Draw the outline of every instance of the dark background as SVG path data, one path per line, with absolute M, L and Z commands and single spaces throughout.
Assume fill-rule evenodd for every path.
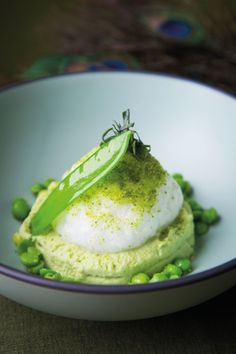
M 183 1 L 105 0 L 74 0 L 2 1 L 0 13 L 0 86 L 18 81 L 67 72 L 90 70 L 92 64 L 98 70 L 108 69 L 104 62 L 108 58 L 115 59 L 128 66 L 129 70 L 137 69 L 170 73 L 213 85 L 231 93 L 236 94 L 236 0 Z M 198 353 L 209 354 L 236 353 L 235 316 L 236 287 L 222 295 L 206 303 L 189 310 L 164 317 L 132 322 L 106 323 L 64 319 L 31 310 L 0 297 L 0 354 L 24 353 L 148 353 L 181 354 Z M 164 36 L 160 31 L 154 30 L 148 24 L 150 14 L 168 21 L 177 17 L 194 29 L 188 38 L 177 38 L 173 35 Z M 113 70 L 120 70 L 123 65 L 119 64 Z M 196 38 L 196 33 L 201 33 L 200 38 Z
M 72 55 L 76 53 L 89 61 L 98 62 L 103 58 L 113 57 L 121 59 L 128 64 L 131 69 L 135 67 L 146 70 L 166 72 L 189 77 L 199 81 L 207 82 L 231 92 L 236 92 L 236 4 L 235 0 L 112 0 L 55 0 L 49 1 L 45 0 L 35 1 L 26 0 L 16 1 L 1 0 L 0 23 L 0 41 L 1 45 L 0 66 L 0 83 L 4 83 L 22 78 L 22 74 L 38 60 L 52 54 Z M 150 13 L 160 17 L 165 17 L 171 20 L 178 16 L 193 27 L 193 32 L 187 39 L 175 40 L 173 36 L 160 37 L 160 32 L 154 30 L 148 25 Z M 196 31 L 202 33 L 200 41 L 195 38 Z M 55 73 L 56 69 L 51 66 L 46 74 Z M 45 74 L 45 70 L 39 70 L 38 76 Z

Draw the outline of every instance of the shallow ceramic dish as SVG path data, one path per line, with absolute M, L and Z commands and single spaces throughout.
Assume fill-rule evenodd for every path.
M 138 73 L 88 73 L 40 80 L 3 90 L 0 95 L 0 140 L 1 162 L 0 187 L 0 294 L 27 306 L 43 311 L 68 317 L 97 320 L 127 320 L 151 317 L 181 310 L 205 301 L 233 286 L 236 282 L 236 261 L 235 257 L 236 243 L 235 221 L 236 179 L 236 144 L 235 140 L 236 124 L 236 100 L 216 90 L 184 80 L 164 76 Z M 67 167 L 97 144 L 100 135 L 128 107 L 131 111 L 131 116 L 145 143 L 151 144 L 152 152 L 169 172 L 181 171 L 194 185 L 197 199 L 206 207 L 215 206 L 223 217 L 221 223 L 212 229 L 208 235 L 200 239 L 197 246 L 197 256 L 194 262 L 194 273 L 182 279 L 147 285 L 123 286 L 108 286 L 84 285 L 51 281 L 27 274 L 23 270 L 19 263 L 12 244 L 11 235 L 18 228 L 18 224 L 12 219 L 10 211 L 12 199 L 19 195 L 31 198 L 29 190 L 31 184 L 51 176 L 59 178 Z

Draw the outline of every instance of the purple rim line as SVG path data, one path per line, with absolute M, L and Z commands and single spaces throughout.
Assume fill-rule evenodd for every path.
M 236 257 L 228 262 L 205 271 L 175 280 L 167 281 L 160 283 L 137 285 L 95 285 L 66 282 L 62 282 L 45 279 L 38 276 L 34 276 L 22 271 L 7 266 L 0 263 L 0 274 L 20 281 L 35 285 L 52 289 L 74 292 L 102 294 L 123 294 L 147 292 L 159 290 L 163 290 L 180 287 L 197 283 L 230 271 L 236 268 Z M 7 85 L 0 88 L 0 93 L 19 87 L 43 80 L 59 79 L 63 77 L 85 75 L 102 75 L 106 74 L 111 75 L 124 74 L 133 75 L 140 74 L 150 76 L 165 77 L 181 81 L 186 81 L 193 84 L 206 87 L 212 90 L 220 93 L 231 98 L 236 99 L 236 97 L 232 94 L 224 92 L 224 89 L 215 88 L 210 85 L 186 78 L 182 78 L 174 75 L 133 70 L 131 71 L 111 72 L 98 72 L 66 73 L 58 75 L 43 77 L 35 79 Z
M 67 282 L 63 282 L 45 279 L 39 276 L 35 276 L 19 270 L 0 264 L 0 274 L 16 280 L 39 286 L 57 290 L 82 293 L 103 294 L 121 294 L 138 293 L 158 291 L 185 286 L 198 283 L 231 271 L 236 267 L 236 258 L 223 264 L 202 272 L 184 277 L 176 280 L 172 280 L 158 283 L 138 285 L 105 285 L 87 284 Z

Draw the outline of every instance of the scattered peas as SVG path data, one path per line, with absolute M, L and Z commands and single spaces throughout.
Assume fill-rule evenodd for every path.
M 44 181 L 44 184 L 40 183 L 34 183 L 36 184 L 32 185 L 31 190 L 33 194 L 37 196 L 41 191 L 47 189 L 52 182 L 56 180 L 52 178 L 49 178 Z
M 47 273 L 46 273 L 44 277 L 44 278 L 54 280 L 61 280 L 62 278 L 62 277 L 59 273 L 52 271 Z
M 181 277 L 176 274 L 174 274 L 169 277 L 170 280 L 178 279 Z
M 164 272 L 168 274 L 170 278 L 171 275 L 178 275 L 180 277 L 182 274 L 182 269 L 174 264 L 167 264 L 164 269 Z
M 181 269 L 185 274 L 190 272 L 192 269 L 191 261 L 187 258 L 180 258 L 175 261 L 175 265 Z
M 30 211 L 31 208 L 30 207 L 26 201 L 25 199 L 21 198 L 17 198 L 13 201 L 12 206 L 12 211 L 13 217 L 19 221 L 23 221 L 28 215 Z
M 131 280 L 131 284 L 141 284 L 148 283 L 150 279 L 150 277 L 145 273 L 139 273 L 135 275 L 134 275 Z
M 200 210 L 193 210 L 193 213 L 194 221 L 201 221 L 202 219 L 202 211 Z
M 26 239 L 22 241 L 21 241 L 18 247 L 18 249 L 17 249 L 19 254 L 26 252 L 27 252 L 28 248 L 34 246 L 34 244 L 32 240 L 30 239 Z
M 202 221 L 208 224 L 209 225 L 211 225 L 215 223 L 219 220 L 219 216 L 216 209 L 214 208 L 208 208 L 210 209 L 205 209 L 202 214 Z
M 198 222 L 195 222 L 195 232 L 197 236 L 201 236 L 207 233 L 209 229 L 209 225 L 205 223 L 200 221 L 201 222 L 196 221 Z
M 182 174 L 178 173 L 174 173 L 176 174 L 173 174 L 173 178 L 176 180 L 183 180 L 184 179 Z
M 185 185 L 185 181 L 182 179 L 175 179 L 175 180 L 178 184 L 182 190 L 183 191 Z
M 43 267 L 45 268 L 41 268 L 40 270 L 40 274 L 41 276 L 45 276 L 47 273 L 51 273 L 52 271 L 53 270 Z
M 184 192 L 185 197 L 191 196 L 193 192 L 193 189 L 191 185 L 188 181 L 185 181 L 183 175 L 179 173 L 176 173 L 172 175 L 175 180 L 179 185 L 182 190 L 183 194 Z
M 41 256 L 41 252 L 35 247 L 30 246 L 27 250 L 28 254 L 39 257 Z
M 40 270 L 45 267 L 45 264 L 43 260 L 41 260 L 38 265 L 37 265 L 33 267 L 29 267 L 28 266 L 27 271 L 34 274 L 40 275 Z
M 191 196 L 193 192 L 193 189 L 191 185 L 188 181 L 184 181 L 183 188 L 183 192 L 185 195 L 186 196 Z
M 164 281 L 169 279 L 167 274 L 163 272 L 159 272 L 161 273 L 157 273 L 153 274 L 152 278 L 150 279 L 150 283 Z
M 49 178 L 44 181 L 44 185 L 47 189 L 51 183 L 55 181 L 55 179 L 51 178 Z
M 190 183 L 184 179 L 183 175 L 178 173 L 174 173 L 173 177 L 177 182 L 180 186 L 184 195 L 184 197 L 185 201 L 189 204 L 192 210 L 194 219 L 195 231 L 196 236 L 200 236 L 205 234 L 209 231 L 209 227 L 219 221 L 220 217 L 216 209 L 214 208 L 205 209 L 193 198 L 191 196 L 193 192 L 193 189 Z
M 21 263 L 29 268 L 30 267 L 34 267 L 39 265 L 39 264 L 42 260 L 42 256 L 40 252 L 34 245 L 33 241 L 30 239 L 24 239 L 19 245 L 17 251 L 18 249 L 19 256 Z M 36 273 L 34 272 L 38 271 L 35 269 L 30 272 Z
M 27 252 L 23 252 L 25 253 L 20 254 L 20 260 L 22 264 L 28 267 L 35 266 L 39 263 L 39 257 L 35 255 L 30 254 Z
M 193 211 L 196 210 L 200 211 L 203 210 L 202 206 L 193 198 L 189 197 L 191 198 L 186 198 L 186 200 L 191 207 Z
M 31 191 L 32 193 L 37 196 L 39 193 L 41 191 L 46 188 L 45 187 L 43 184 L 37 183 L 33 185 L 32 184 Z
M 40 275 L 48 279 L 61 280 L 62 278 L 60 274 L 50 269 L 46 268 L 45 267 L 45 263 L 43 259 L 42 260 L 42 255 L 40 251 L 35 247 L 33 241 L 29 239 L 25 240 L 23 240 L 20 244 L 18 248 L 18 251 L 20 255 L 19 257 L 22 264 L 26 266 L 28 272 L 33 274 Z

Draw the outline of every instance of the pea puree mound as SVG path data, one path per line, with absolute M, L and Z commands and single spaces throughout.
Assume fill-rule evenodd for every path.
M 152 238 L 139 247 L 127 251 L 123 251 L 115 253 L 97 253 L 91 252 L 80 246 L 76 246 L 63 240 L 54 229 L 46 235 L 33 236 L 37 248 L 40 250 L 48 267 L 61 274 L 63 278 L 85 283 L 100 284 L 127 284 L 133 275 L 140 272 L 152 273 L 161 271 L 166 264 L 172 262 L 175 258 L 188 257 L 192 255 L 194 247 L 194 235 L 193 218 L 191 210 L 187 203 L 184 204 L 177 218 L 166 228 L 158 233 Z M 22 238 L 27 239 L 32 237 L 29 226 L 33 216 L 55 186 L 56 184 L 52 183 L 49 190 L 41 191 L 28 217 L 21 226 L 19 233 Z

